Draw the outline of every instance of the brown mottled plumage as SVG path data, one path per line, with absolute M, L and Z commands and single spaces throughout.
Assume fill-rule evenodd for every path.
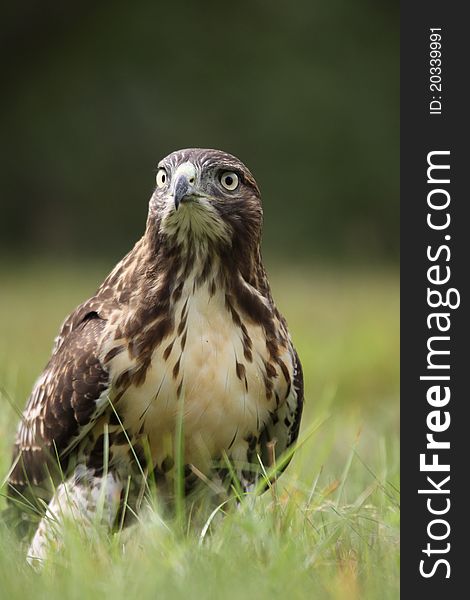
M 114 268 L 93 297 L 82 304 L 67 318 L 56 341 L 51 360 L 34 387 L 17 432 L 10 481 L 10 498 L 46 487 L 51 477 L 59 482 L 57 459 L 66 478 L 50 500 L 48 514 L 41 523 L 30 548 L 31 556 L 43 558 L 48 518 L 62 512 L 65 496 L 72 505 L 70 512 L 88 519 L 96 504 L 97 491 L 105 481 L 109 526 L 115 521 L 127 479 L 141 480 L 151 465 L 159 488 L 170 498 L 168 482 L 174 471 L 177 416 L 182 415 L 186 487 L 188 494 L 199 481 L 217 481 L 227 488 L 227 470 L 221 466 L 228 455 L 244 489 L 250 489 L 259 472 L 259 456 L 268 466 L 297 439 L 303 402 L 303 383 L 301 366 L 284 321 L 274 304 L 260 254 L 262 215 L 259 189 L 249 170 L 235 157 L 217 150 L 189 149 L 172 153 L 159 164 L 156 189 L 151 198 L 145 234 L 126 257 Z M 107 470 L 103 471 L 106 450 Z

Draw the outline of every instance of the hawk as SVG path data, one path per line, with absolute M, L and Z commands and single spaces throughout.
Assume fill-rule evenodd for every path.
M 190 494 L 200 485 L 215 482 L 227 490 L 235 473 L 244 491 L 251 491 L 258 478 L 261 465 L 286 467 L 280 458 L 298 438 L 303 401 L 302 368 L 284 319 L 275 306 L 261 256 L 262 209 L 259 189 L 252 174 L 241 161 L 226 152 L 210 149 L 186 149 L 171 153 L 159 163 L 144 236 L 111 272 L 93 296 L 81 305 L 66 319 L 55 342 L 51 359 L 34 387 L 18 427 L 9 479 L 9 496 L 13 502 L 32 492 L 48 501 L 48 508 L 31 542 L 29 558 L 44 559 L 53 522 L 67 514 L 90 522 L 100 499 L 104 499 L 103 520 L 111 528 L 128 500 L 126 485 L 138 490 L 150 473 L 155 477 L 157 494 L 172 504 L 178 447 L 185 494 Z

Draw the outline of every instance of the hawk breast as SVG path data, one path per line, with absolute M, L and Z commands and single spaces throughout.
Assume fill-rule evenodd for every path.
M 193 282 L 188 278 L 179 300 L 174 304 L 174 328 L 155 349 L 143 383 L 130 385 L 119 401 L 119 410 L 126 428 L 134 435 L 139 433 L 148 437 L 154 463 L 159 464 L 168 455 L 179 412 L 183 415 L 186 461 L 202 468 L 208 460 L 220 456 L 224 450 L 235 448 L 247 438 L 260 432 L 281 398 L 285 399 L 289 384 L 279 364 L 270 364 L 265 334 L 262 326 L 239 313 L 224 289 L 209 283 L 194 290 Z M 114 359 L 116 372 L 126 368 L 126 357 L 121 354 Z M 289 373 L 288 379 L 292 378 L 292 366 L 286 348 L 283 357 Z

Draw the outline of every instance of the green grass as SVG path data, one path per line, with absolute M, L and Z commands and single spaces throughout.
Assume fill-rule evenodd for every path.
M 221 517 L 218 513 L 204 535 L 201 523 L 182 528 L 162 521 L 156 510 L 132 528 L 110 535 L 96 529 L 84 540 L 74 528 L 67 529 L 65 546 L 38 576 L 24 562 L 24 549 L 0 522 L 0 598 L 113 598 L 224 598 L 317 598 L 348 599 L 399 598 L 399 577 L 398 286 L 397 272 L 354 269 L 282 269 L 270 275 L 277 304 L 288 320 L 304 369 L 306 385 L 306 406 L 301 432 L 304 442 L 275 488 Z M 22 408 L 34 381 L 48 359 L 52 341 L 64 316 L 91 293 L 108 270 L 95 265 L 67 266 L 40 264 L 12 268 L 0 265 L 0 481 L 8 470 L 11 444 L 18 416 L 10 403 Z

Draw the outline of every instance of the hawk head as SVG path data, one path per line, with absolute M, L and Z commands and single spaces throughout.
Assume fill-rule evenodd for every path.
M 261 235 L 262 211 L 259 188 L 252 174 L 240 160 L 229 154 L 216 149 L 182 149 L 170 154 L 159 163 L 156 179 L 156 187 L 150 202 L 149 225 L 156 224 L 160 233 L 172 244 L 185 248 L 210 242 L 212 246 L 216 245 L 227 249 L 242 244 L 253 249 L 258 247 Z

